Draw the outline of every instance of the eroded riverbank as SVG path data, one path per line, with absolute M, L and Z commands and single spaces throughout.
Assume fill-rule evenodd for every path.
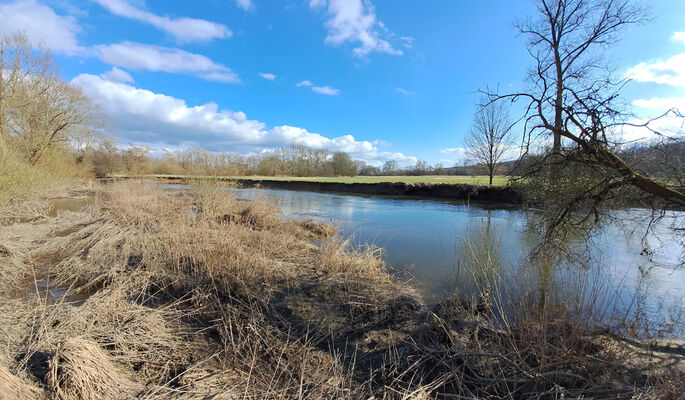
M 322 182 L 281 179 L 275 180 L 265 179 L 217 178 L 203 178 L 206 180 L 227 183 L 238 187 L 295 190 L 325 192 L 351 193 L 356 194 L 419 197 L 472 201 L 483 201 L 516 204 L 521 204 L 523 200 L 521 193 L 515 186 L 497 186 L 447 183 L 397 182 L 359 183 Z M 199 179 L 179 176 L 151 176 L 150 178 L 162 183 L 183 184 Z M 132 179 L 129 177 L 118 177 L 114 179 Z
M 546 314 L 530 313 L 516 325 L 497 325 L 485 304 L 449 299 L 428 311 L 410 288 L 389 276 L 376 248 L 351 246 L 328 226 L 305 221 L 284 221 L 270 202 L 241 201 L 225 191 L 201 186 L 186 192 L 166 192 L 134 181 L 94 189 L 95 201 L 81 210 L 1 227 L 0 235 L 4 248 L 0 256 L 3 290 L 17 286 L 21 291 L 0 290 L 0 384 L 4 392 L 26 398 L 374 398 L 535 397 L 542 393 L 571 396 L 629 395 L 669 396 L 682 381 L 683 354 L 645 348 L 585 329 L 561 309 L 547 309 Z M 23 284 L 32 277 L 85 296 L 84 302 L 46 301 L 40 296 L 27 296 Z

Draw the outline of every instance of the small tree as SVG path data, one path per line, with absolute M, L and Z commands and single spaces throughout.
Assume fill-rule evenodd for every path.
M 492 185 L 494 176 L 498 171 L 505 153 L 512 143 L 510 137 L 511 125 L 508 110 L 505 103 L 501 102 L 485 105 L 479 111 L 475 113 L 473 123 L 467 134 L 465 140 L 465 144 L 467 148 L 467 156 L 474 162 L 483 167 L 486 171 L 489 178 L 489 184 Z

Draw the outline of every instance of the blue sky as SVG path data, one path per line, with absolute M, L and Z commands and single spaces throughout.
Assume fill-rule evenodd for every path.
M 456 1 L 452 0 L 146 0 L 24 0 L 0 2 L 0 34 L 22 29 L 35 44 L 42 42 L 53 50 L 65 78 L 78 85 L 100 105 L 110 121 L 111 133 L 124 145 L 147 145 L 157 154 L 198 145 L 216 151 L 229 151 L 243 154 L 258 153 L 294 143 L 347 152 L 376 166 L 390 159 L 409 166 L 419 159 L 451 165 L 462 157 L 463 137 L 470 125 L 479 87 L 499 85 L 503 90 L 521 89 L 530 61 L 522 38 L 515 33 L 513 21 L 534 14 L 533 0 Z M 685 107 L 685 0 L 651 0 L 653 19 L 647 24 L 629 28 L 618 45 L 606 52 L 617 72 L 634 78 L 623 93 L 639 115 L 653 115 L 668 107 Z M 677 126 L 678 121 L 668 120 L 662 123 Z

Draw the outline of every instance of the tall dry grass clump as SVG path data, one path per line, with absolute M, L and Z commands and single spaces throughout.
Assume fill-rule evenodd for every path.
M 384 295 L 372 292 L 370 282 L 392 285 L 376 252 L 354 250 L 348 243 L 329 240 L 322 246 L 315 244 L 334 234 L 330 228 L 311 222 L 284 222 L 272 203 L 242 201 L 218 187 L 203 186 L 186 191 L 164 191 L 144 182 L 129 181 L 99 187 L 93 195 L 97 199 L 82 212 L 7 227 L 1 236 L 14 239 L 30 231 L 39 237 L 28 246 L 11 245 L 16 264 L 38 278 L 49 277 L 52 287 L 67 288 L 69 295 L 55 302 L 36 296 L 21 313 L 10 311 L 14 329 L 4 329 L 9 372 L 27 375 L 52 398 L 202 398 L 221 394 L 233 398 L 355 398 L 362 389 L 350 368 L 349 349 L 330 351 L 326 318 L 355 324 L 353 315 L 363 315 L 363 324 L 374 326 L 374 313 L 387 298 L 398 297 L 398 290 L 386 290 Z M 325 306 L 293 309 L 304 305 L 309 290 L 319 293 Z M 367 294 L 357 295 L 349 288 L 367 284 Z M 321 278 L 334 272 L 339 289 Z M 287 315 L 299 315 L 297 320 L 289 321 Z
M 140 392 L 141 387 L 132 380 L 126 376 L 126 372 L 121 370 L 106 354 L 97 342 L 82 338 L 69 338 L 58 346 L 50 362 L 50 370 L 46 380 L 48 389 L 55 398 L 60 399 L 106 398 L 111 399 L 128 399 Z

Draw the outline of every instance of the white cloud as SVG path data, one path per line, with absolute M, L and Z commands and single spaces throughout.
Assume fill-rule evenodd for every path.
M 259 73 L 260 76 L 265 79 L 272 81 L 274 81 L 276 77 L 274 74 L 270 73 Z
M 187 52 L 183 50 L 143 44 L 128 42 L 96 46 L 95 50 L 98 58 L 105 63 L 132 70 L 143 70 L 176 73 L 184 73 L 193 74 L 203 79 L 227 83 L 239 82 L 239 77 L 227 67 L 216 63 L 205 56 Z
M 402 94 L 407 95 L 415 95 L 415 93 L 413 92 L 411 92 L 401 88 L 396 88 L 396 91 Z
M 39 4 L 33 0 L 22 0 L 12 3 L 0 4 L 0 34 L 9 35 L 20 31 L 24 32 L 31 43 L 35 46 L 42 43 L 53 51 L 73 55 L 81 53 L 85 50 L 78 45 L 77 36 L 81 29 L 73 17 L 57 15 L 50 7 Z
M 251 120 L 242 112 L 222 110 L 214 102 L 196 106 L 189 106 L 184 100 L 142 89 L 136 88 L 130 85 L 106 80 L 99 76 L 88 74 L 81 74 L 71 81 L 83 89 L 85 94 L 101 105 L 105 113 L 113 122 L 116 128 L 115 135 L 124 143 L 144 144 L 158 150 L 201 145 L 215 151 L 229 151 L 242 153 L 257 152 L 295 144 L 303 144 L 313 148 L 348 152 L 354 158 L 364 160 L 373 165 L 380 166 L 384 161 L 395 160 L 402 165 L 413 165 L 417 158 L 400 153 L 380 152 L 376 146 L 368 141 L 358 141 L 351 135 L 329 138 L 317 133 L 310 132 L 305 129 L 286 125 L 269 128 L 262 122 Z
M 671 38 L 672 41 L 677 41 L 685 43 L 685 32 L 674 32 L 673 36 Z
M 625 76 L 640 82 L 652 82 L 674 86 L 685 86 L 685 53 L 674 56 L 665 61 L 659 61 L 652 63 L 641 63 L 629 69 Z
M 623 126 L 617 133 L 620 141 L 642 141 L 655 139 L 656 135 L 652 130 L 654 130 L 665 136 L 681 136 L 685 135 L 684 128 L 685 121 L 681 118 L 672 113 L 666 113 L 673 109 L 685 112 L 685 97 L 673 97 L 663 98 L 656 97 L 649 99 L 638 99 L 633 101 L 632 105 L 638 109 L 647 110 L 643 113 L 639 111 L 639 114 L 649 114 L 655 116 L 664 115 L 663 117 L 650 122 L 647 118 L 637 118 L 627 122 L 630 124 L 637 125 L 641 125 L 649 122 L 649 129 L 641 126 Z
M 160 16 L 134 7 L 125 0 L 94 0 L 112 13 L 116 15 L 132 19 L 149 24 L 174 36 L 178 42 L 184 43 L 196 41 L 204 41 L 215 39 L 227 38 L 232 36 L 232 32 L 224 25 L 204 20 L 191 18 L 178 18 L 174 19 L 164 16 Z
M 245 10 L 249 10 L 251 8 L 252 4 L 251 5 L 251 0 L 235 0 L 237 6 Z
M 114 66 L 111 70 L 105 73 L 100 75 L 103 78 L 109 81 L 123 83 L 132 83 L 135 81 L 130 74 L 125 71 Z
M 396 49 L 386 40 L 380 38 L 377 26 L 385 31 L 385 27 L 377 21 L 374 7 L 370 1 L 354 0 L 328 0 L 328 6 L 327 13 L 329 17 L 325 24 L 328 32 L 325 40 L 327 44 L 338 45 L 347 42 L 358 43 L 359 45 L 353 49 L 354 56 L 363 57 L 372 52 L 379 52 L 394 55 L 403 55 L 402 51 Z M 326 4 L 326 0 L 310 0 L 310 7 L 316 9 L 323 8 Z
M 341 93 L 339 89 L 335 89 L 330 87 L 330 86 L 319 87 L 317 86 L 313 86 L 312 89 L 313 92 L 324 95 L 335 96 L 339 95 Z
M 296 87 L 310 87 L 313 92 L 324 95 L 333 96 L 337 96 L 342 92 L 338 89 L 335 89 L 329 86 L 315 86 L 310 80 L 304 80 L 296 84 Z
M 625 143 L 626 142 L 650 141 L 661 137 L 653 132 L 655 131 L 664 137 L 685 137 L 685 128 L 683 119 L 672 115 L 669 115 L 654 121 L 650 121 L 646 119 L 635 119 L 627 122 L 632 125 L 624 125 L 614 133 L 618 135 L 614 140 Z M 646 124 L 649 123 L 649 129 L 640 125 Z
M 655 97 L 650 99 L 638 99 L 632 102 L 633 106 L 641 108 L 654 109 L 660 110 L 664 112 L 670 109 L 679 109 L 685 112 L 685 98 L 680 97 L 676 97 L 662 98 Z
M 466 148 L 460 147 L 456 148 L 449 148 L 441 149 L 440 152 L 444 154 L 454 154 L 461 155 L 465 154 L 466 150 Z

